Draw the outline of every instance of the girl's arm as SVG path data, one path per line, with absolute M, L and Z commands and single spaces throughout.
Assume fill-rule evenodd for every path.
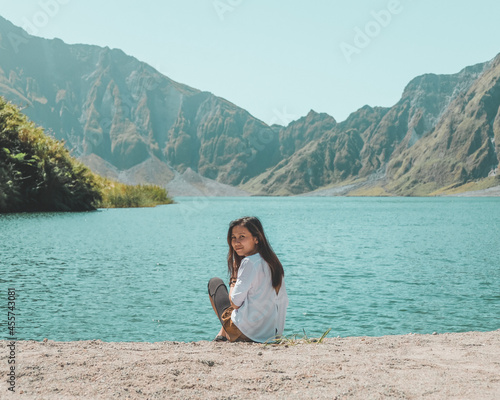
M 233 269 L 232 274 L 229 281 L 229 285 L 230 289 L 229 294 L 229 298 L 230 302 L 234 309 L 238 309 L 239 307 L 240 306 L 236 306 L 231 300 L 231 295 L 232 293 L 237 280 L 238 270 L 237 266 L 234 263 L 233 265 Z
M 234 289 L 235 283 L 230 283 L 230 287 L 229 296 L 230 303 L 233 308 L 236 309 L 240 308 L 240 306 L 236 306 L 231 299 L 232 297 L 232 293 Z
M 242 263 L 238 269 L 238 275 L 237 279 L 233 280 L 232 279 L 233 285 L 230 284 L 230 289 L 229 296 L 230 304 L 236 309 L 240 308 L 243 304 L 246 298 L 247 294 L 251 287 L 256 271 L 254 267 L 253 263 L 249 258 L 245 258 Z

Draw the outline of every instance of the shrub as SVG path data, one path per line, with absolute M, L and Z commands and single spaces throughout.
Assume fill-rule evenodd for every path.
M 93 173 L 84 165 L 72 157 L 62 141 L 58 141 L 46 135 L 42 128 L 36 126 L 16 107 L 0 97 L 0 213 L 10 212 L 57 211 L 86 211 L 93 210 L 97 207 L 142 207 L 173 203 L 165 189 L 154 185 L 144 185 L 132 186 L 108 180 Z
M 95 181 L 93 173 L 85 166 L 71 157 L 63 143 L 45 135 L 43 129 L 31 122 L 17 108 L 0 97 L 0 194 L 0 212 L 39 211 L 86 211 L 95 209 L 95 204 L 101 200 L 101 192 Z

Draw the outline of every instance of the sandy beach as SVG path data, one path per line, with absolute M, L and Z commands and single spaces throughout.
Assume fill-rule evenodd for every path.
M 500 399 L 500 331 L 423 335 L 411 334 L 399 336 L 328 338 L 321 343 L 306 343 L 274 345 L 206 342 L 108 343 L 97 340 L 73 342 L 35 341 L 20 341 L 15 343 L 15 394 L 8 390 L 8 372 L 9 341 L 2 341 L 0 398 L 47 399 L 318 399 Z

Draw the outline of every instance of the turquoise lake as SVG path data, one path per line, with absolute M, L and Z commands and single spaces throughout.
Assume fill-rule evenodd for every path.
M 227 228 L 230 220 L 246 215 L 255 215 L 261 218 L 269 240 L 284 265 L 289 302 L 285 334 L 304 334 L 315 338 L 331 327 L 330 336 L 375 336 L 414 333 L 486 331 L 500 329 L 500 198 L 380 198 L 248 197 L 244 198 L 176 198 L 177 204 L 147 209 L 115 209 L 84 213 L 45 213 L 1 215 L 0 220 L 1 263 L 0 272 L 1 339 L 7 339 L 7 289 L 14 288 L 16 292 L 16 333 L 18 339 L 71 341 L 93 339 L 108 341 L 188 341 L 211 340 L 220 329 L 207 294 L 207 281 L 215 275 L 227 279 Z

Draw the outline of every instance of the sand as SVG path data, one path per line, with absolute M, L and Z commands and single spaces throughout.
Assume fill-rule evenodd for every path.
M 500 399 L 500 331 L 425 335 L 408 334 L 403 336 L 328 338 L 322 343 L 303 343 L 286 345 L 273 345 L 207 342 L 109 343 L 100 341 L 54 342 L 16 341 L 15 354 L 16 364 L 15 395 L 7 390 L 8 342 L 2 340 L 0 398 L 45 399 L 285 399 Z

